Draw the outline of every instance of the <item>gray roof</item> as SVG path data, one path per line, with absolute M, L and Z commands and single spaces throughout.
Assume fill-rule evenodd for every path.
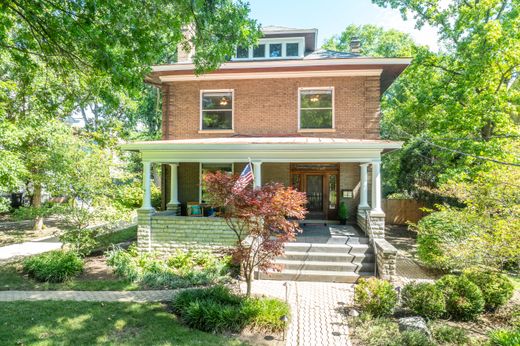
M 337 59 L 360 58 L 368 58 L 359 54 L 348 52 L 343 52 L 324 49 L 319 49 L 307 55 L 303 58 L 304 60 L 323 59 Z

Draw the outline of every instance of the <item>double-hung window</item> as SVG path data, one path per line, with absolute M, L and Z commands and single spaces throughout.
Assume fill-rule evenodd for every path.
M 217 91 L 201 91 L 201 130 L 233 130 L 233 90 L 219 90 Z
M 199 188 L 200 186 L 199 195 L 199 203 L 206 203 L 206 188 L 205 184 L 204 179 L 205 174 L 210 173 L 214 173 L 218 171 L 221 171 L 232 176 L 233 172 L 233 163 L 200 163 L 200 181 Z
M 323 88 L 299 88 L 299 130 L 325 129 L 334 129 L 334 91 L 332 87 L 327 87 Z

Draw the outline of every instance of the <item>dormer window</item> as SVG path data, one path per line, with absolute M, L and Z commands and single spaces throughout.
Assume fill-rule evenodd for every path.
M 293 38 L 268 38 L 260 39 L 257 46 L 247 48 L 245 47 L 237 47 L 236 55 L 232 60 L 246 60 L 269 59 L 289 59 L 302 58 L 304 54 L 304 37 L 295 37 Z

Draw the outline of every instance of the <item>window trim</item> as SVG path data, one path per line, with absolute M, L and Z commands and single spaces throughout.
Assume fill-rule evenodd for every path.
M 329 86 L 325 87 L 302 87 L 298 88 L 298 109 L 297 113 L 298 125 L 298 132 L 333 132 L 336 130 L 335 125 L 335 91 L 333 86 Z M 314 90 L 330 90 L 332 94 L 332 108 L 331 106 L 332 114 L 332 128 L 301 128 L 301 91 L 312 91 Z
M 232 162 L 199 162 L 199 185 L 198 202 L 201 203 L 202 203 L 202 168 L 203 164 L 222 164 L 222 165 L 226 164 L 230 164 L 231 166 L 231 174 L 234 174 L 234 170 L 235 166 L 233 165 L 236 163 Z
M 247 58 L 238 58 L 236 52 L 237 54 L 237 49 L 235 49 L 235 53 L 232 60 L 236 61 L 259 60 L 275 60 L 284 59 L 288 60 L 295 59 L 301 59 L 304 57 L 305 47 L 305 37 L 287 37 L 285 38 L 263 38 L 258 41 L 258 45 L 265 44 L 265 51 L 263 57 L 253 57 L 253 46 L 249 46 Z M 286 47 L 287 43 L 298 43 L 298 47 L 299 51 L 297 56 L 286 56 Z M 270 57 L 270 44 L 282 44 L 282 55 L 279 57 Z
M 199 133 L 234 133 L 234 123 L 235 115 L 234 117 L 235 102 L 234 89 L 201 89 L 199 99 L 200 97 L 199 104 Z M 203 94 L 212 92 L 226 92 L 231 93 L 232 100 L 231 115 L 232 116 L 231 129 L 203 129 L 203 115 L 204 111 L 203 106 Z

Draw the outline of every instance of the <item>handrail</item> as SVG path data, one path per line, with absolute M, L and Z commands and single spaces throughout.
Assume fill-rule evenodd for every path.
M 375 239 L 371 224 L 371 220 L 369 211 L 365 209 L 365 215 L 366 219 L 367 227 L 369 231 L 369 237 L 371 238 L 374 254 L 374 276 L 378 277 L 377 276 L 377 248 L 375 243 Z

